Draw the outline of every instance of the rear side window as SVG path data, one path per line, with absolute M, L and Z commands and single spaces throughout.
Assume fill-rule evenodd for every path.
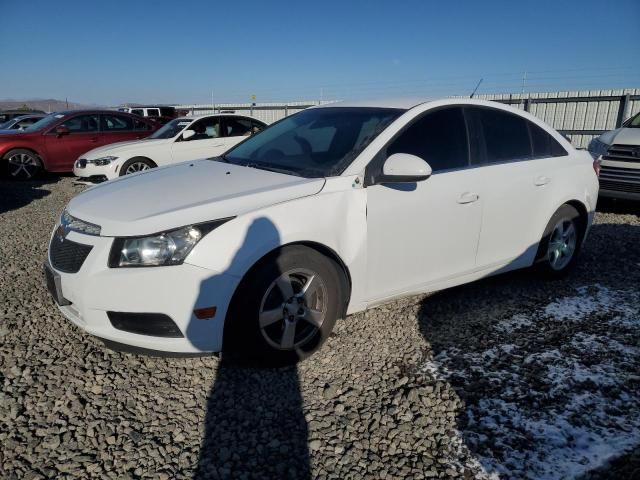
M 550 135 L 540 127 L 529 121 L 528 123 L 533 149 L 533 154 L 534 158 L 555 157 L 568 155 L 567 154 L 566 150 Z
M 160 116 L 160 113 L 158 109 L 147 109 L 147 116 L 151 117 L 154 116 Z
M 479 119 L 483 134 L 486 151 L 486 157 L 487 163 L 495 163 L 508 161 L 518 159 L 527 159 L 531 158 L 532 154 L 531 144 L 527 122 L 524 118 L 504 111 L 490 108 L 480 108 L 475 110 Z
M 232 117 L 225 117 L 224 124 L 225 136 L 229 137 L 238 136 L 245 136 L 251 134 L 251 122 L 249 119 Z
M 133 130 L 133 120 L 129 117 L 118 115 L 101 115 L 101 129 L 106 132 L 115 131 L 128 131 Z
M 132 109 L 131 112 L 133 114 L 141 116 L 144 116 L 144 111 L 141 109 Z
M 397 153 L 405 153 L 415 155 L 428 162 L 434 172 L 450 169 L 466 167 L 469 165 L 469 153 L 466 126 L 462 108 L 458 107 L 440 109 L 425 115 L 413 123 L 392 142 L 387 149 L 387 156 Z

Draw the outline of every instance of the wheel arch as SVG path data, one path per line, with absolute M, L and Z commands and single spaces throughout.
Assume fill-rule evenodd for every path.
M 122 169 L 122 168 L 130 162 L 136 160 L 144 160 L 151 163 L 152 165 L 151 169 L 152 168 L 157 168 L 158 166 L 156 162 L 150 158 L 146 156 L 142 155 L 135 155 L 121 163 L 116 172 L 119 176 Z
M 233 303 L 237 293 L 250 274 L 283 249 L 287 247 L 298 246 L 302 246 L 316 251 L 328 259 L 334 262 L 342 273 L 342 277 L 344 284 L 341 286 L 346 290 L 345 301 L 343 308 L 343 315 L 346 316 L 347 308 L 351 299 L 352 285 L 352 279 L 350 271 L 348 267 L 339 255 L 331 248 L 318 242 L 310 241 L 296 241 L 273 248 L 265 253 L 246 270 L 235 287 L 229 305 Z M 226 311 L 228 316 L 230 308 Z
M 588 211 L 586 205 L 582 202 L 578 200 L 574 199 L 563 203 L 571 206 L 575 208 L 578 212 L 580 216 L 580 229 L 581 239 L 584 240 L 588 224 Z M 561 205 L 557 208 L 559 208 L 563 205 Z

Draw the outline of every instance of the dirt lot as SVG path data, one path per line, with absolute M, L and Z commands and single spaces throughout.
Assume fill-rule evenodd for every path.
M 317 478 L 321 479 L 394 478 L 640 478 L 640 205 L 607 203 L 601 206 L 579 266 L 567 280 L 547 283 L 526 272 L 503 275 L 425 297 L 414 297 L 355 315 L 340 323 L 322 352 L 295 368 L 270 371 L 226 368 L 213 357 L 182 359 L 153 358 L 112 352 L 65 320 L 50 302 L 41 273 L 49 232 L 68 199 L 82 190 L 67 177 L 22 184 L 0 181 L 0 434 L 0 478 L 56 478 Z

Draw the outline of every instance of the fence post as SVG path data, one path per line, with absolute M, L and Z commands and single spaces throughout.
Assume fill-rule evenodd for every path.
M 285 104 L 284 109 L 285 107 L 285 117 L 289 116 L 288 115 L 288 104 Z
M 623 122 L 625 121 L 629 114 L 628 113 L 630 101 L 630 95 L 626 94 L 621 96 L 617 119 L 616 122 L 616 128 L 621 127 Z
M 524 111 L 529 112 L 530 110 L 530 105 L 531 101 L 530 97 L 527 97 L 524 101 Z

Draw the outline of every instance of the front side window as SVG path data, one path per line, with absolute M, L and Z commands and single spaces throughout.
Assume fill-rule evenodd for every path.
M 143 109 L 132 109 L 131 112 L 133 114 L 141 116 L 144 116 L 144 112 Z
M 158 109 L 147 109 L 147 116 L 151 117 L 156 116 L 154 117 L 160 116 L 160 114 Z
M 276 171 L 311 178 L 340 175 L 366 146 L 405 110 L 384 108 L 346 107 L 325 107 L 309 109 L 285 118 L 246 140 L 223 156 L 224 160 L 231 163 Z
M 415 155 L 426 161 L 431 167 L 433 172 L 458 168 L 463 168 L 469 166 L 469 152 L 466 125 L 462 108 L 458 107 L 444 108 L 433 112 L 429 112 L 406 128 L 387 148 L 386 153 L 387 157 L 396 153 L 405 153 Z
M 633 117 L 630 118 L 622 125 L 626 128 L 640 128 L 640 112 Z
M 189 138 L 188 141 L 212 139 L 217 138 L 221 136 L 220 121 L 220 117 L 207 117 L 199 120 L 193 123 L 188 129 L 195 131 L 195 135 Z
M 511 113 L 491 108 L 473 108 L 478 119 L 484 139 L 487 163 L 496 163 L 520 159 L 529 159 L 532 155 L 532 151 L 527 122 L 524 118 Z
M 101 115 L 101 129 L 108 132 L 113 131 L 128 131 L 133 130 L 133 120 L 129 117 L 118 115 Z
M 68 129 L 70 133 L 80 133 L 97 132 L 99 123 L 99 116 L 94 114 L 89 115 L 80 115 L 72 117 L 64 121 L 60 126 L 64 126 Z
M 147 123 L 139 119 L 133 119 L 134 129 L 134 130 L 139 131 L 143 131 L 150 130 L 151 126 Z
M 178 118 L 180 119 L 175 119 L 169 122 L 164 125 L 150 136 L 149 138 L 156 139 L 166 139 L 173 138 L 183 131 L 183 130 L 193 122 L 193 120 L 188 118 Z

